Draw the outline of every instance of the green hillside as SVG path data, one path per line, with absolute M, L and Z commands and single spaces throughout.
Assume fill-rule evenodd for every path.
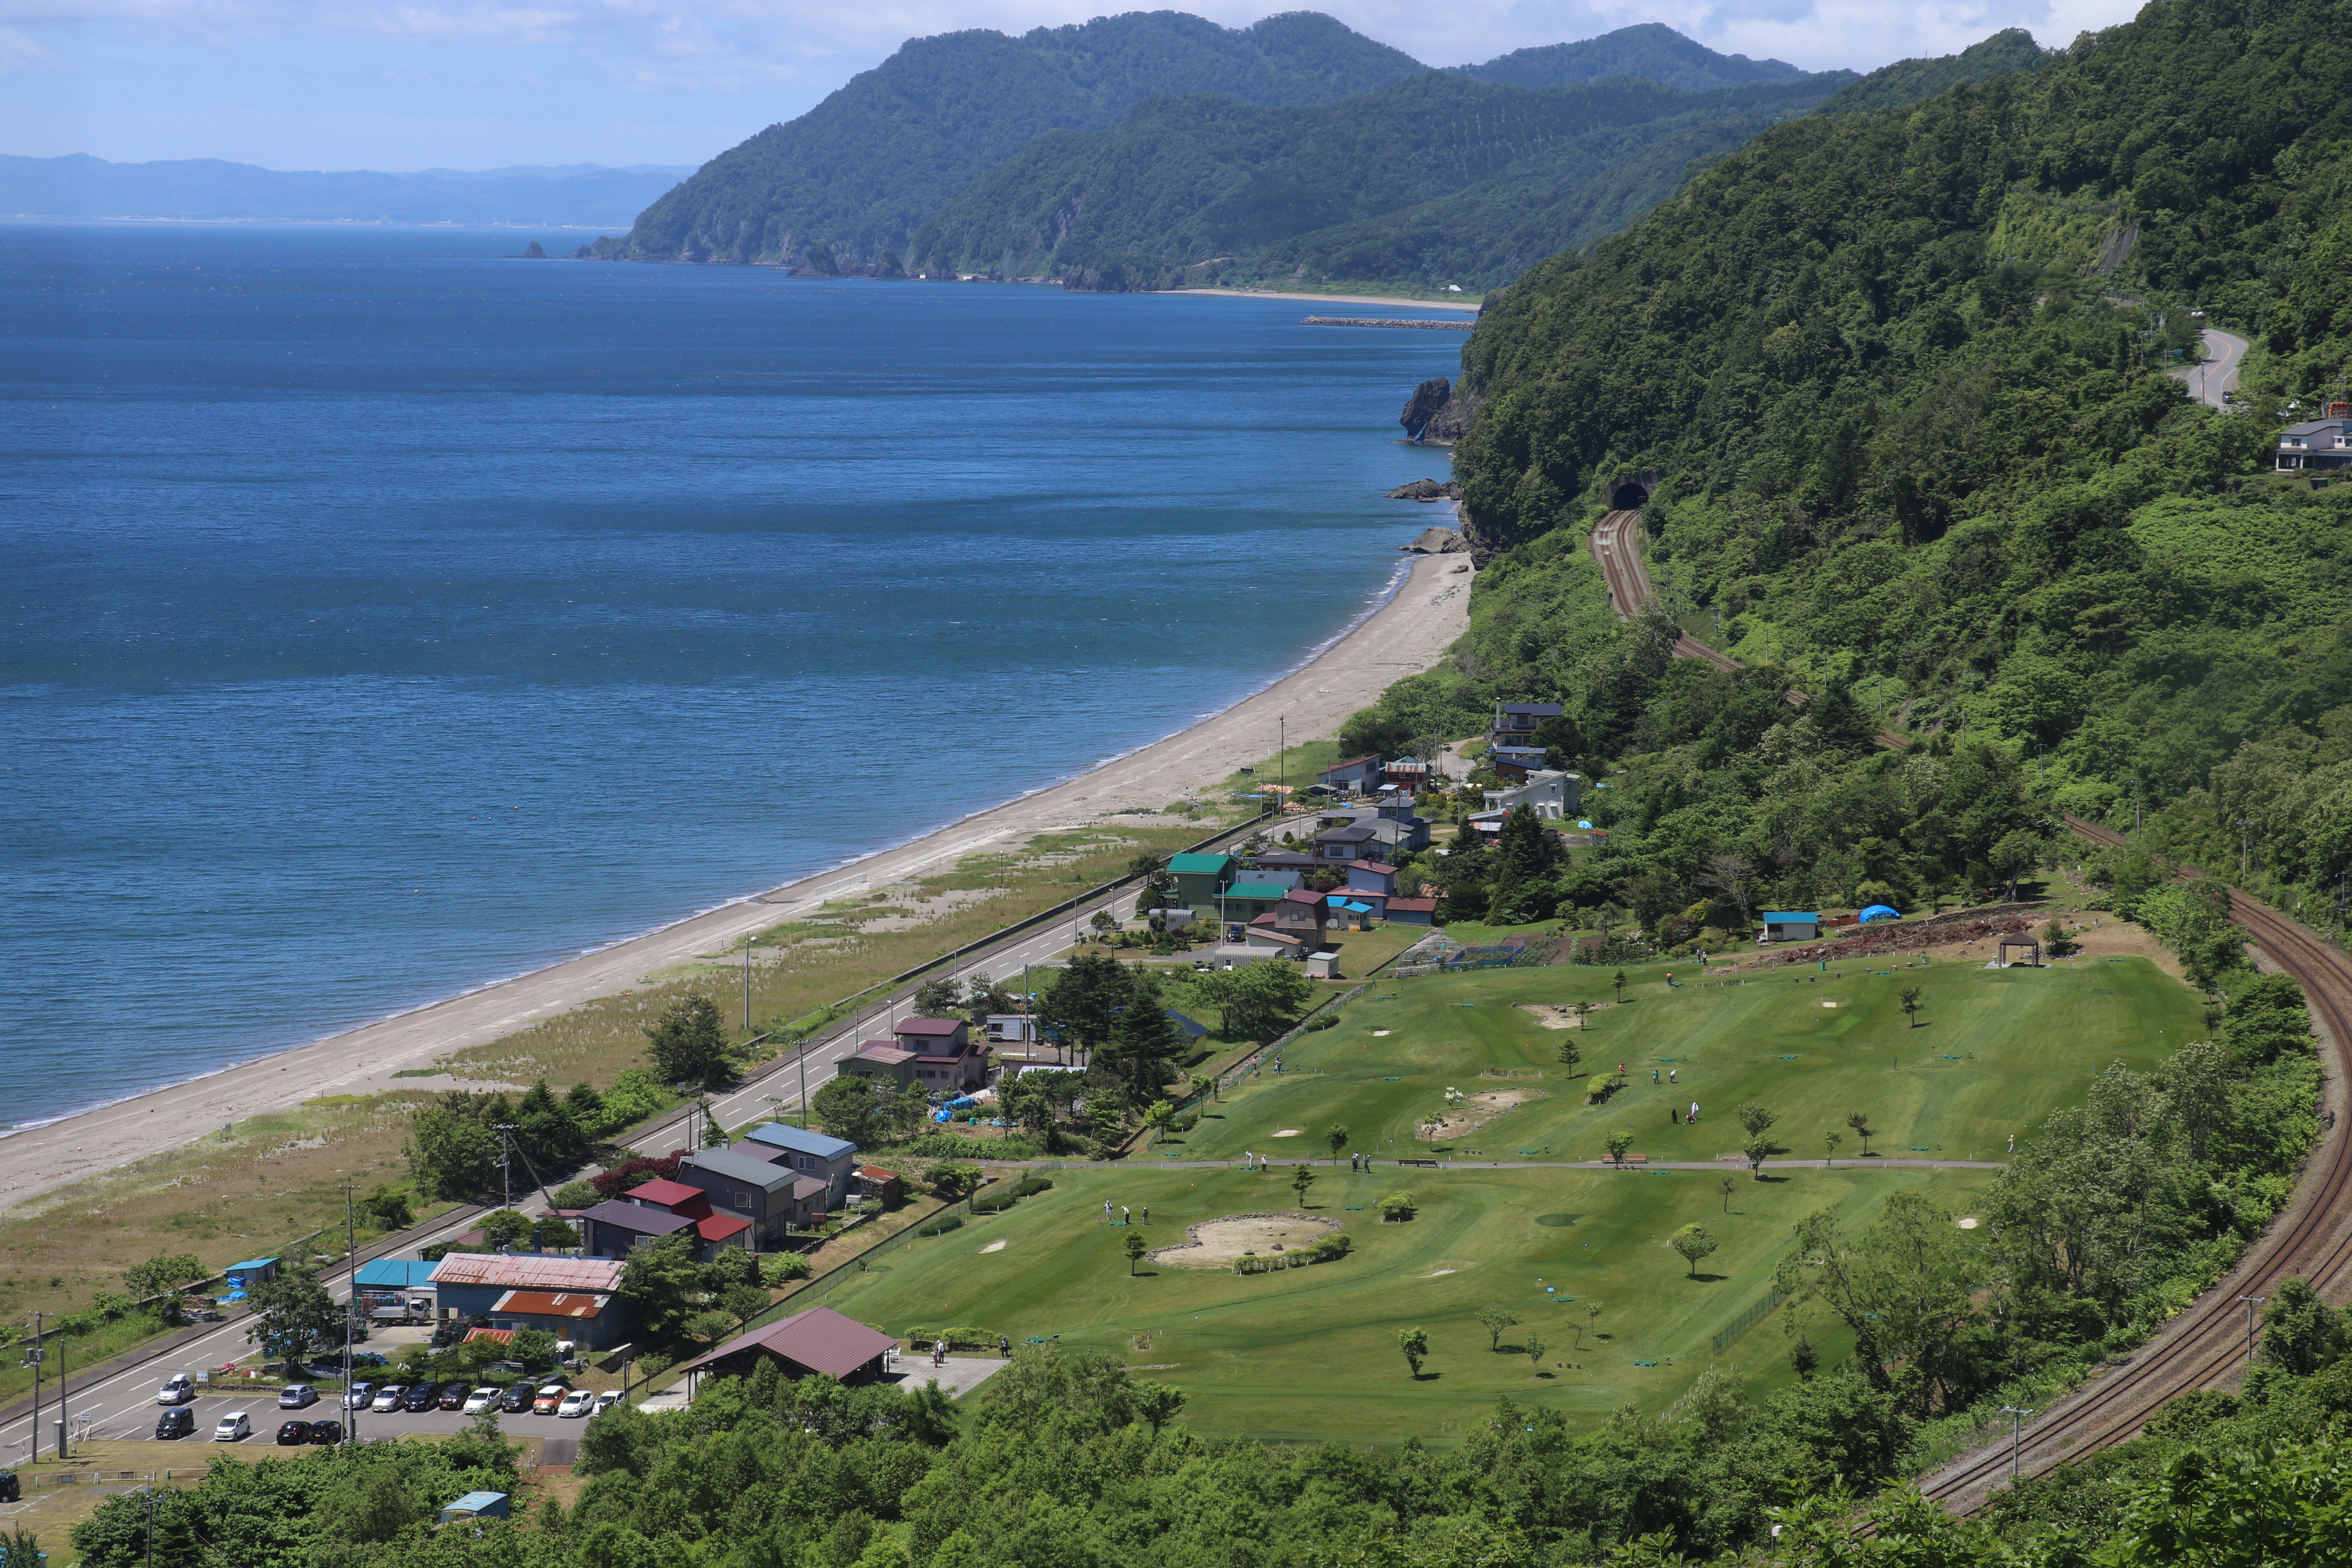
M 1045 132 L 1108 127 L 1150 95 L 1216 93 L 1260 105 L 1319 103 L 1373 90 L 1425 68 L 1408 57 L 1315 12 L 1285 13 L 1236 31 L 1178 12 L 1133 13 L 1013 37 L 982 28 L 910 40 L 879 68 L 861 73 L 803 116 L 769 128 L 716 158 L 647 209 L 627 236 L 598 242 L 598 255 L 687 261 L 772 261 L 808 257 L 869 263 L 902 247 L 912 230 L 976 177 Z
M 1580 540 L 1620 476 L 1654 475 L 1642 533 L 1673 619 L 1816 690 L 1850 681 L 1865 711 L 1920 735 L 1982 741 L 2023 762 L 2034 806 L 2126 822 L 2157 805 L 2150 842 L 2205 864 L 2289 902 L 2352 871 L 2352 843 L 2331 803 L 2352 796 L 2352 585 L 2336 564 L 2352 546 L 2352 492 L 2269 475 L 2273 404 L 2339 385 L 2352 345 L 2342 274 L 2352 247 L 2344 155 L 2352 145 L 2352 59 L 2338 4 L 2161 0 L 2133 23 L 2082 40 L 2041 69 L 1961 87 L 1916 109 L 1810 119 L 1768 131 L 1626 233 L 1581 256 L 1557 257 L 1491 301 L 1463 362 L 1485 403 L 1455 458 L 1471 533 L 1486 554 L 1467 641 L 1452 667 L 1395 688 L 1354 734 L 1475 729 L 1494 697 L 1565 697 L 1589 757 L 1700 738 L 1738 705 L 1697 675 L 1668 674 L 1652 627 L 1618 635 Z M 2253 337 L 2244 414 L 2192 405 L 2164 369 L 2194 353 L 2206 321 Z M 1749 791 L 1726 795 L 1691 852 L 1732 849 L 1788 864 L 1784 836 Z M 1818 817 L 1803 856 L 1856 848 L 1872 833 Z M 1721 792 L 1675 769 L 1659 811 L 1682 811 Z
M 1905 59 L 1879 69 L 1840 90 L 1821 107 L 1823 113 L 1870 112 L 1904 107 L 1928 100 L 1960 85 L 1979 82 L 2002 74 L 2037 69 L 2053 57 L 2040 47 L 2025 29 L 2011 27 L 1954 56 Z
M 926 266 L 1003 274 L 1060 276 L 1083 288 L 1150 289 L 1205 282 L 1486 288 L 1507 280 L 1540 258 L 1615 229 L 1664 196 L 1684 176 L 1691 158 L 1725 153 L 1769 125 L 1810 110 L 1850 79 L 1845 73 L 1696 94 L 1637 79 L 1541 90 L 1485 83 L 1454 72 L 1428 72 L 1370 94 L 1317 108 L 1263 109 L 1220 98 L 1155 99 L 1109 131 L 1047 135 L 975 184 L 919 232 L 914 248 Z
M 1456 68 L 1461 73 L 1491 83 L 1537 89 L 1580 85 L 1621 76 L 1639 78 L 1695 92 L 1752 83 L 1800 80 L 1808 73 L 1778 59 L 1757 61 L 1739 55 L 1725 56 L 1695 42 L 1663 24 L 1649 23 L 1622 28 L 1587 40 L 1518 49 L 1481 65 Z

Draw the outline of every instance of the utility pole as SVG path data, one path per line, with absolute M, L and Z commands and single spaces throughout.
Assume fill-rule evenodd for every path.
M 61 1333 L 59 1348 L 60 1354 L 59 1383 L 59 1405 L 56 1431 L 56 1447 L 58 1459 L 62 1463 L 69 1458 L 68 1446 L 69 1424 L 68 1382 L 68 1342 Z
M 2021 1448 L 2020 1433 L 2022 1419 L 2035 1413 L 2034 1409 L 2003 1406 L 2001 1413 L 2012 1414 L 2012 1486 L 2016 1484 L 2020 1476 L 2020 1452 Z
M 509 1135 L 516 1129 L 516 1124 L 497 1124 L 496 1129 L 500 1134 L 501 1152 L 499 1161 L 502 1174 L 503 1209 L 511 1210 L 511 1142 Z
M 2236 824 L 2241 829 L 2242 847 L 2241 864 L 2241 886 L 2244 883 L 2249 873 L 2250 860 L 2250 819 L 2241 818 Z
M 2252 1363 L 2254 1345 L 2254 1307 L 2266 1300 L 2265 1297 L 2240 1295 L 2236 1300 L 2246 1304 L 2246 1359 L 2249 1364 Z
M 752 936 L 748 932 L 745 939 L 745 949 L 743 980 L 743 999 L 744 1016 L 743 1026 L 747 1032 L 751 1028 L 751 980 Z
M 342 1367 L 347 1421 L 347 1437 L 352 1444 L 357 1444 L 358 1406 L 351 1402 L 350 1392 L 353 1386 L 358 1294 L 356 1285 L 357 1266 L 354 1184 L 347 1182 L 343 1186 L 347 1206 L 347 1257 L 349 1264 L 349 1289 L 346 1312 L 346 1333 Z M 152 1556 L 152 1502 L 150 1511 Z M 404 1312 L 405 1300 L 404 1286 Z
M 27 1464 L 37 1460 L 39 1445 L 39 1419 L 42 1407 L 42 1388 L 41 1382 L 45 1352 L 43 1325 L 46 1313 L 36 1312 L 36 1331 L 33 1342 L 26 1352 L 26 1364 L 34 1372 L 34 1399 L 28 1435 Z

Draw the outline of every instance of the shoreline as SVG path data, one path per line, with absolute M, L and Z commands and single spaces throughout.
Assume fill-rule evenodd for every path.
M 1299 725 L 1301 742 L 1327 735 L 1398 678 L 1429 668 L 1466 627 L 1471 574 L 1464 555 L 1408 557 L 1360 614 L 1283 672 L 1215 712 L 1012 799 L 796 879 L 725 900 L 637 934 L 535 969 L 487 981 L 335 1033 L 0 1134 L 0 1214 L 67 1184 L 191 1142 L 216 1126 L 361 1084 L 638 985 L 641 976 L 791 918 L 824 900 L 921 873 L 1001 841 L 1143 808 L 1155 810 L 1272 752 L 1279 715 Z
M 1177 297 L 1211 297 L 1252 300 L 1269 300 L 1463 310 L 1476 312 L 1483 307 L 1479 300 L 1448 300 L 1361 295 L 1321 294 L 1215 289 L 1190 289 L 1162 291 Z

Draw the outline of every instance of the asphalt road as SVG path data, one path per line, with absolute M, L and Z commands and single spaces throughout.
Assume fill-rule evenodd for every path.
M 221 1415 L 242 1409 L 248 1416 L 253 1435 L 234 1447 L 274 1447 L 278 1426 L 288 1420 L 338 1420 L 349 1435 L 353 1425 L 352 1414 L 341 1408 L 341 1394 L 330 1394 L 305 1410 L 279 1409 L 274 1390 L 245 1394 L 205 1394 L 186 1406 L 194 1412 L 195 1431 L 188 1436 L 161 1442 L 159 1446 L 198 1450 L 213 1446 L 212 1431 Z M 465 1429 L 476 1418 L 458 1412 L 436 1410 L 415 1414 L 360 1412 L 357 1424 L 360 1436 L 370 1440 L 394 1437 L 406 1433 L 453 1434 Z M 153 1440 L 155 1423 L 167 1407 L 152 1405 L 153 1388 L 148 1387 L 145 1405 L 111 1406 L 111 1414 L 93 1422 L 87 1435 L 90 1439 Z M 583 1418 L 504 1413 L 499 1418 L 508 1436 L 576 1436 Z M 55 1435 L 53 1424 L 45 1436 L 45 1449 Z M 192 1465 L 204 1462 L 201 1455 L 185 1462 Z
M 2193 396 L 2218 409 L 2229 406 L 2224 394 L 2237 390 L 2239 372 L 2250 346 L 2248 340 L 2217 329 L 2205 328 L 2201 333 L 2208 358 L 2200 364 L 2174 373 L 2183 378 Z

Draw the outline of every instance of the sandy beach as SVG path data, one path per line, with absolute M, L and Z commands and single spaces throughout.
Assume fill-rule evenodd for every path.
M 215 1074 L 0 1139 L 0 1212 L 62 1184 L 184 1143 L 227 1122 L 327 1094 L 383 1090 L 395 1071 L 423 1068 L 447 1051 L 485 1042 L 593 998 L 626 991 L 649 973 L 730 945 L 744 933 L 779 923 L 832 898 L 934 870 L 988 847 L 1133 809 L 1157 809 L 1275 752 L 1280 721 L 1293 743 L 1328 735 L 1396 679 L 1429 668 L 1466 626 L 1472 577 L 1465 555 L 1419 557 L 1395 595 L 1309 663 L 1238 704 L 1155 743 L 1036 793 L 846 866 L 778 887 L 613 946 Z

